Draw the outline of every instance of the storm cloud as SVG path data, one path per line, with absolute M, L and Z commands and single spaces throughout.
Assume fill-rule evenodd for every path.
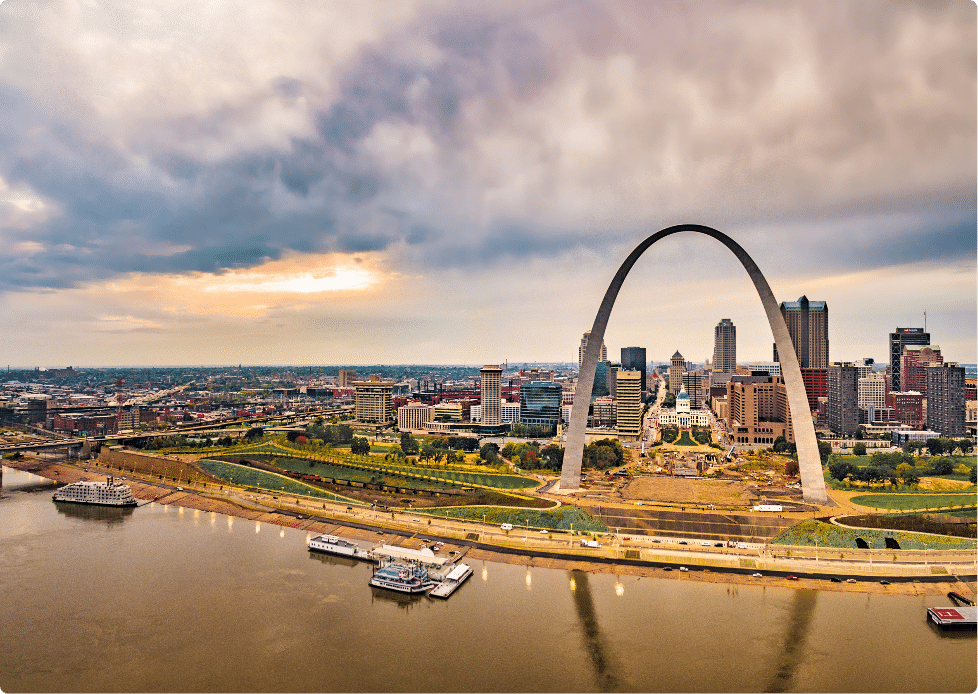
M 645 235 L 674 222 L 699 222 L 723 228 L 775 269 L 845 271 L 926 261 L 973 264 L 976 252 L 975 6 L 967 2 L 640 2 L 366 3 L 326 5 L 320 3 L 46 2 L 6 0 L 0 11 L 0 293 L 59 290 L 136 274 L 222 274 L 304 254 L 375 255 L 406 273 L 501 272 L 542 258 L 570 260 L 582 253 L 615 260 Z

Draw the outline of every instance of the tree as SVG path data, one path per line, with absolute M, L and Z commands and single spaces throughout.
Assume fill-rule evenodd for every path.
M 837 461 L 829 465 L 829 471 L 831 476 L 835 479 L 841 481 L 849 477 L 855 477 L 858 473 L 858 468 L 852 463 L 845 461 Z
M 978 468 L 972 467 L 970 472 L 969 479 L 972 484 L 978 483 Z
M 345 424 L 340 424 L 337 428 L 337 441 L 342 444 L 351 443 L 354 437 L 353 428 Z
M 298 430 L 291 430 L 286 433 L 286 440 L 294 443 L 302 433 Z
M 624 449 L 619 441 L 611 439 L 602 439 L 584 447 L 583 466 L 598 469 L 604 469 L 610 467 L 616 467 L 622 464 L 624 460 Z
M 353 437 L 351 443 L 351 452 L 356 455 L 368 455 L 370 451 L 370 445 L 368 439 L 364 437 Z
M 854 437 L 858 440 L 861 440 L 865 438 L 865 430 L 862 425 L 858 426 Z
M 772 448 L 775 453 L 783 453 L 788 451 L 789 445 L 788 441 L 783 435 L 779 435 L 775 440 Z
M 967 455 L 971 453 L 974 449 L 974 444 L 970 439 L 964 438 L 956 441 L 956 446 L 960 449 L 962 454 Z
M 931 456 L 940 456 L 945 450 L 945 442 L 939 438 L 931 438 L 926 440 L 926 446 L 928 451 Z
M 259 440 L 264 437 L 265 432 L 263 428 L 259 427 L 251 427 L 246 433 L 244 437 L 246 441 L 250 442 L 254 441 Z
M 554 444 L 550 444 L 541 450 L 541 464 L 548 469 L 560 469 L 562 465 L 564 456 L 564 450 L 561 446 Z
M 788 460 L 785 464 L 785 475 L 791 477 L 798 476 L 800 470 L 799 463 L 794 460 Z
M 417 440 L 408 432 L 403 432 L 400 436 L 400 446 L 405 455 L 413 455 L 418 453 L 419 447 Z
M 933 464 L 934 474 L 941 476 L 950 474 L 953 470 L 953 463 L 949 460 L 943 459 Z
M 479 453 L 481 459 L 494 465 L 498 459 L 499 446 L 497 444 L 490 442 L 486 442 L 480 449 Z
M 817 443 L 821 464 L 824 465 L 826 464 L 829 458 L 832 453 L 832 448 L 830 444 L 824 441 L 818 441 Z
M 861 442 L 854 444 L 853 450 L 853 454 L 857 456 L 865 456 L 867 452 L 866 444 Z
M 421 460 L 428 460 L 434 457 L 436 453 L 434 446 L 430 442 L 426 441 L 422 444 L 420 450 L 420 454 L 419 456 Z

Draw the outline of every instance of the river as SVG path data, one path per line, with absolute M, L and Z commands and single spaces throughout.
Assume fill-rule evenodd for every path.
M 941 597 L 886 596 L 591 574 L 475 561 L 475 575 L 446 602 L 426 597 L 402 598 L 368 586 L 370 564 L 307 553 L 306 532 L 200 511 L 155 504 L 127 510 L 53 504 L 51 481 L 4 467 L 0 503 L 0 687 L 4 692 L 277 691 L 589 691 L 750 692 L 754 691 L 969 692 L 976 690 L 975 634 L 943 636 L 925 622 L 925 607 L 949 602 Z

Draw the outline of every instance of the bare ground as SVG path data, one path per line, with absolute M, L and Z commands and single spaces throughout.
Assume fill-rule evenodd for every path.
M 734 481 L 704 479 L 690 480 L 661 476 L 652 476 L 633 479 L 620 490 L 624 499 L 660 502 L 697 504 L 711 504 L 727 506 L 748 506 L 753 502 L 746 484 Z

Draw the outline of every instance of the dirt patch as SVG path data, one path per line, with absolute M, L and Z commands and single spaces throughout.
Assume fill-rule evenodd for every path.
M 624 499 L 657 502 L 684 503 L 706 505 L 711 504 L 725 506 L 750 506 L 753 500 L 753 495 L 745 484 L 740 482 L 708 479 L 688 480 L 661 476 L 651 476 L 633 479 L 622 488 L 621 492 Z

